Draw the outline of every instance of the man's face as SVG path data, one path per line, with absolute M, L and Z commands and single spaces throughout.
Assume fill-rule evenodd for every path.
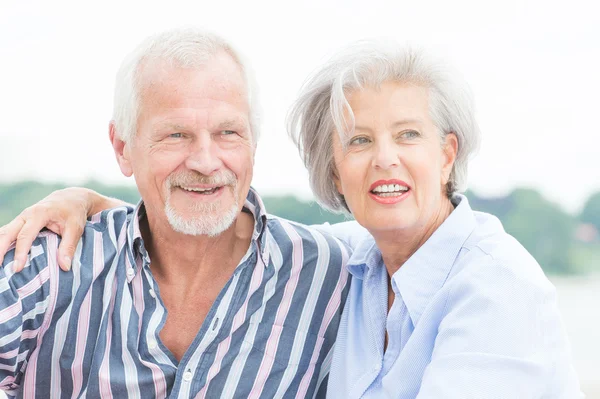
M 223 53 L 216 56 L 199 69 L 176 68 L 160 63 L 146 66 L 141 77 L 140 107 L 136 135 L 123 148 L 124 161 L 129 163 L 145 205 L 150 223 L 169 224 L 173 230 L 190 235 L 218 235 L 230 226 L 241 210 L 250 187 L 253 172 L 254 146 L 249 120 L 249 109 L 247 87 L 239 67 L 228 54 Z

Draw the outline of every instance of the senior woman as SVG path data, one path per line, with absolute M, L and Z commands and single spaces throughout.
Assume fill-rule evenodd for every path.
M 347 223 L 331 227 L 332 232 L 347 241 L 355 249 L 347 265 L 352 279 L 329 375 L 328 394 L 329 398 L 579 398 L 579 389 L 556 304 L 555 291 L 536 262 L 518 242 L 506 233 L 496 217 L 473 211 L 460 191 L 465 188 L 468 162 L 480 139 L 471 99 L 465 84 L 446 65 L 417 50 L 375 43 L 361 43 L 337 55 L 308 80 L 290 114 L 290 131 L 308 169 L 312 188 L 319 202 L 332 210 L 349 212 L 366 231 L 360 231 Z M 54 203 L 65 214 L 81 199 L 69 199 L 69 191 L 56 195 Z M 106 203 L 104 197 L 96 197 L 87 204 L 93 212 Z
M 343 398 L 572 398 L 580 395 L 555 300 L 555 291 L 536 262 L 514 238 L 505 233 L 499 220 L 491 215 L 473 211 L 460 191 L 466 187 L 468 160 L 479 144 L 480 136 L 469 91 L 455 72 L 421 51 L 374 43 L 361 43 L 342 52 L 313 74 L 304 86 L 290 114 L 290 132 L 300 150 L 309 173 L 312 190 L 321 203 L 332 210 L 348 211 L 370 233 L 356 243 L 347 267 L 353 278 L 336 343 L 328 387 L 329 396 Z

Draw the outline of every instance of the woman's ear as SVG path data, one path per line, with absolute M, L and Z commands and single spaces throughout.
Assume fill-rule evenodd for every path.
M 344 195 L 342 186 L 338 173 L 337 169 L 333 165 L 332 172 L 332 178 L 339 194 Z
M 443 149 L 442 149 L 444 158 L 443 160 L 441 178 L 442 176 L 442 182 L 441 182 L 444 186 L 448 183 L 458 151 L 458 139 L 455 133 L 451 132 L 451 133 L 446 134 L 444 138 Z

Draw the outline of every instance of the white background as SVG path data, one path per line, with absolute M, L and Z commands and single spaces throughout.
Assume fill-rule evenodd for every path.
M 311 197 L 304 168 L 285 132 L 285 114 L 305 77 L 335 50 L 359 38 L 384 36 L 423 46 L 450 59 L 472 85 L 484 138 L 482 149 L 471 165 L 470 188 L 483 195 L 504 194 L 516 186 L 533 186 L 571 212 L 578 211 L 589 194 L 600 189 L 600 130 L 597 118 L 600 102 L 600 11 L 595 1 L 512 0 L 494 1 L 340 1 L 214 1 L 124 2 L 0 1 L 0 180 L 36 179 L 77 183 L 92 178 L 112 183 L 134 184 L 120 175 L 107 140 L 107 125 L 111 116 L 113 79 L 122 58 L 145 36 L 170 27 L 196 25 L 212 30 L 231 40 L 250 59 L 260 85 L 263 114 L 262 135 L 257 154 L 254 186 L 263 194 L 295 193 L 304 198 Z

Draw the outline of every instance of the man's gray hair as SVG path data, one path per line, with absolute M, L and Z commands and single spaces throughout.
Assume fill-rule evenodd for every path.
M 343 196 L 337 191 L 333 178 L 335 170 L 333 155 L 333 134 L 336 130 L 341 137 L 354 129 L 354 116 L 347 100 L 347 94 L 365 87 L 378 88 L 382 83 L 391 82 L 409 83 L 428 88 L 430 115 L 442 138 L 453 132 L 458 140 L 458 152 L 445 192 L 449 196 L 466 189 L 468 160 L 477 149 L 480 141 L 480 131 L 475 119 L 472 97 L 468 86 L 457 73 L 445 63 L 431 57 L 422 50 L 398 45 L 387 41 L 360 41 L 334 56 L 321 68 L 314 72 L 304 84 L 298 98 L 288 114 L 288 133 L 298 148 L 309 173 L 310 185 L 319 203 L 331 210 L 339 212 L 349 211 Z
M 151 63 L 165 62 L 174 67 L 183 68 L 200 68 L 218 54 L 225 51 L 238 64 L 246 82 L 250 112 L 249 121 L 255 146 L 259 135 L 259 108 L 257 94 L 257 87 L 252 72 L 239 53 L 224 39 L 207 31 L 191 28 L 181 28 L 163 32 L 147 38 L 125 58 L 116 76 L 114 99 L 113 119 L 117 133 L 122 140 L 126 142 L 133 138 L 136 133 L 140 107 L 141 77 L 143 68 Z

